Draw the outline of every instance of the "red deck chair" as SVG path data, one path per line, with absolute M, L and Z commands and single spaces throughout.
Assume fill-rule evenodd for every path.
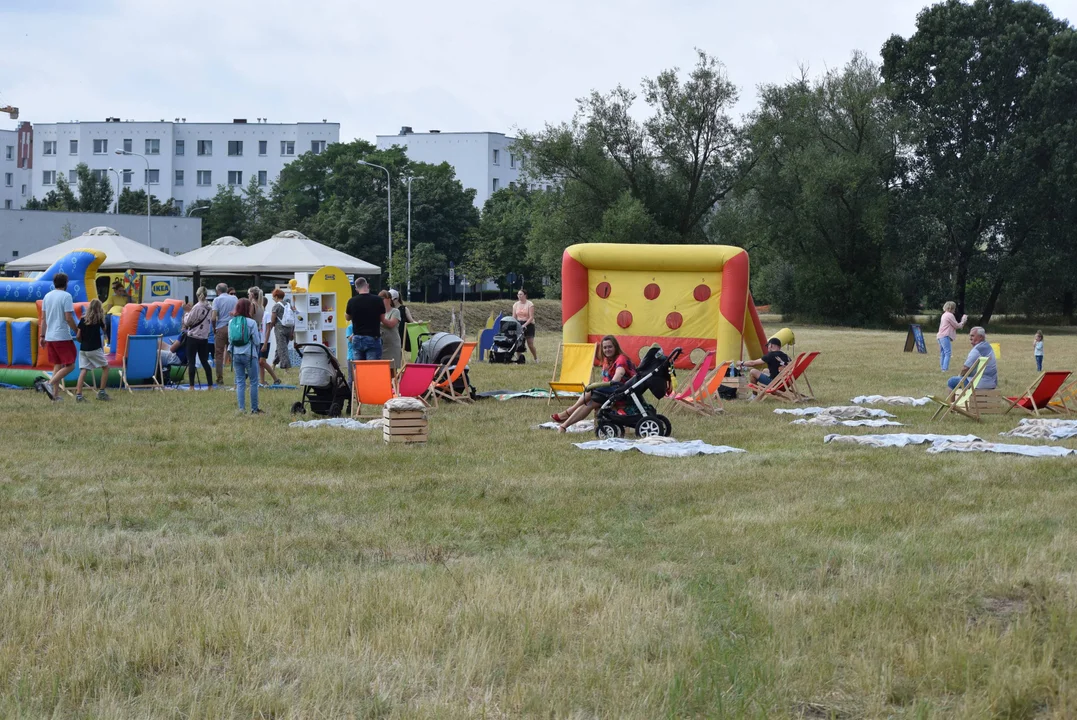
M 417 398 L 429 406 L 428 396 L 436 401 L 436 398 L 430 390 L 440 365 L 434 364 L 428 364 L 410 363 L 405 365 L 397 379 L 396 386 L 396 396 Z
M 793 363 L 794 367 L 791 376 L 792 383 L 797 396 L 797 401 L 807 401 L 814 400 L 814 393 L 809 381 L 805 373 L 807 369 L 820 353 L 819 351 L 813 351 L 799 354 Z M 807 387 L 807 393 L 803 392 L 803 387 Z
M 798 401 L 800 397 L 796 390 L 792 374 L 804 353 L 802 353 L 780 370 L 776 377 L 772 378 L 770 383 L 764 386 L 749 381 L 747 388 L 754 393 L 753 402 L 763 400 L 770 397 L 794 403 Z
M 1020 397 L 1006 397 L 1005 399 L 1009 404 L 1006 414 L 1015 408 L 1019 408 L 1034 415 L 1039 416 L 1041 410 L 1050 410 L 1054 412 L 1069 412 L 1064 399 L 1060 394 L 1061 389 L 1071 374 L 1069 371 L 1045 371 L 1037 379 Z
M 670 396 L 674 408 L 682 404 L 688 404 L 691 409 L 697 409 L 689 404 L 696 398 L 704 390 L 708 374 L 713 370 L 716 355 L 715 351 L 708 351 L 697 366 L 691 381 L 684 389 Z

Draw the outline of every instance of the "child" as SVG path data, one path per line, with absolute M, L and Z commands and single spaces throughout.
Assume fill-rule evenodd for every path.
M 99 299 L 92 299 L 77 327 L 76 338 L 80 344 L 79 360 L 80 370 L 76 388 L 76 402 L 83 402 L 82 388 L 87 371 L 101 370 L 100 388 L 97 394 L 98 400 L 106 401 L 110 399 L 105 390 L 108 373 L 108 364 L 104 351 L 105 315 L 103 305 Z
M 1034 355 L 1038 372 L 1042 372 L 1043 354 L 1044 354 L 1043 343 L 1043 336 L 1042 331 L 1037 331 L 1034 337 Z

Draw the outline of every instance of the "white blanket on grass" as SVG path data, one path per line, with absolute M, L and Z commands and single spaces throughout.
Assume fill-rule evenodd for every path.
M 594 432 L 594 421 L 590 420 L 581 420 L 567 429 L 565 432 L 572 433 Z M 532 429 L 541 429 L 558 430 L 559 423 L 550 421 L 532 426 Z
M 841 420 L 833 416 L 820 414 L 812 418 L 802 418 L 794 420 L 789 424 L 795 424 L 819 426 L 832 426 L 839 425 L 847 427 L 871 427 L 902 426 L 902 423 L 886 419 Z
M 288 427 L 298 428 L 333 427 L 342 428 L 352 430 L 371 430 L 380 428 L 384 426 L 384 421 L 381 419 L 376 419 L 369 422 L 363 422 L 350 418 L 341 418 L 328 418 L 305 421 L 295 421 L 290 423 Z
M 928 404 L 932 400 L 928 397 L 915 398 L 907 396 L 894 396 L 868 395 L 855 397 L 850 401 L 855 405 L 871 405 L 880 404 L 910 406 L 923 406 Z
M 1021 419 L 1017 428 L 1008 432 L 1000 433 L 1003 437 L 1015 437 L 1031 439 L 1060 440 L 1077 437 L 1077 420 L 1041 419 L 1029 419 Z
M 731 453 L 744 453 L 746 450 L 725 446 L 716 446 L 707 444 L 700 440 L 690 441 L 678 441 L 672 438 L 653 437 L 634 440 L 621 439 L 617 438 L 579 443 L 574 444 L 578 448 L 584 450 L 603 450 L 619 452 L 635 450 L 647 455 L 666 457 L 688 457 L 698 455 L 705 455 Z
M 985 452 L 1018 455 L 1032 457 L 1062 457 L 1070 455 L 1077 451 L 1057 446 L 1035 446 L 997 443 L 977 442 L 941 442 L 928 449 L 928 453 L 961 452 Z
M 774 414 L 786 414 L 800 416 L 827 415 L 839 419 L 891 418 L 896 417 L 885 410 L 879 409 L 873 409 L 855 406 L 835 406 L 826 408 L 820 407 L 796 408 L 779 408 L 774 410 Z
M 904 447 L 908 445 L 917 445 L 925 443 L 950 442 L 962 443 L 983 442 L 979 437 L 971 435 L 947 435 L 925 434 L 894 433 L 890 434 L 866 435 L 851 435 L 829 434 L 824 437 L 824 442 L 859 444 L 877 448 L 894 447 Z

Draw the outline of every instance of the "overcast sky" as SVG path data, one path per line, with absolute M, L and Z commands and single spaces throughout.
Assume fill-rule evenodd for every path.
M 805 64 L 815 73 L 844 64 L 857 48 L 877 59 L 881 45 L 890 34 L 911 35 L 922 0 L 553 0 L 520 3 L 509 0 L 407 0 L 394 2 L 361 0 L 181 0 L 0 0 L 3 53 L 0 62 L 0 104 L 20 107 L 22 119 L 37 123 L 117 117 L 140 120 L 225 121 L 266 117 L 272 122 L 339 121 L 342 141 L 396 133 L 403 124 L 421 130 L 513 132 L 515 128 L 534 129 L 572 117 L 577 97 L 621 84 L 638 90 L 640 79 L 671 67 L 691 68 L 696 46 L 721 59 L 740 91 L 739 114 L 753 109 L 758 84 L 786 82 Z M 1077 18 L 1077 0 L 1046 1 L 1057 17 Z M 17 126 L 4 115 L 0 130 Z

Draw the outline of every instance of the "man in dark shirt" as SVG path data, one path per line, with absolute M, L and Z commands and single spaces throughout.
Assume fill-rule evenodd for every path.
M 380 360 L 382 356 L 381 326 L 385 324 L 385 303 L 379 296 L 371 294 L 367 280 L 359 276 L 354 283 L 357 294 L 348 301 L 346 308 L 346 319 L 351 322 L 353 332 L 351 341 L 354 360 Z
M 771 338 L 768 342 L 768 352 L 759 359 L 741 362 L 741 367 L 751 367 L 750 376 L 753 382 L 767 386 L 790 361 L 788 355 L 781 351 L 782 343 L 778 338 Z M 765 366 L 769 372 L 765 373 L 758 369 Z

